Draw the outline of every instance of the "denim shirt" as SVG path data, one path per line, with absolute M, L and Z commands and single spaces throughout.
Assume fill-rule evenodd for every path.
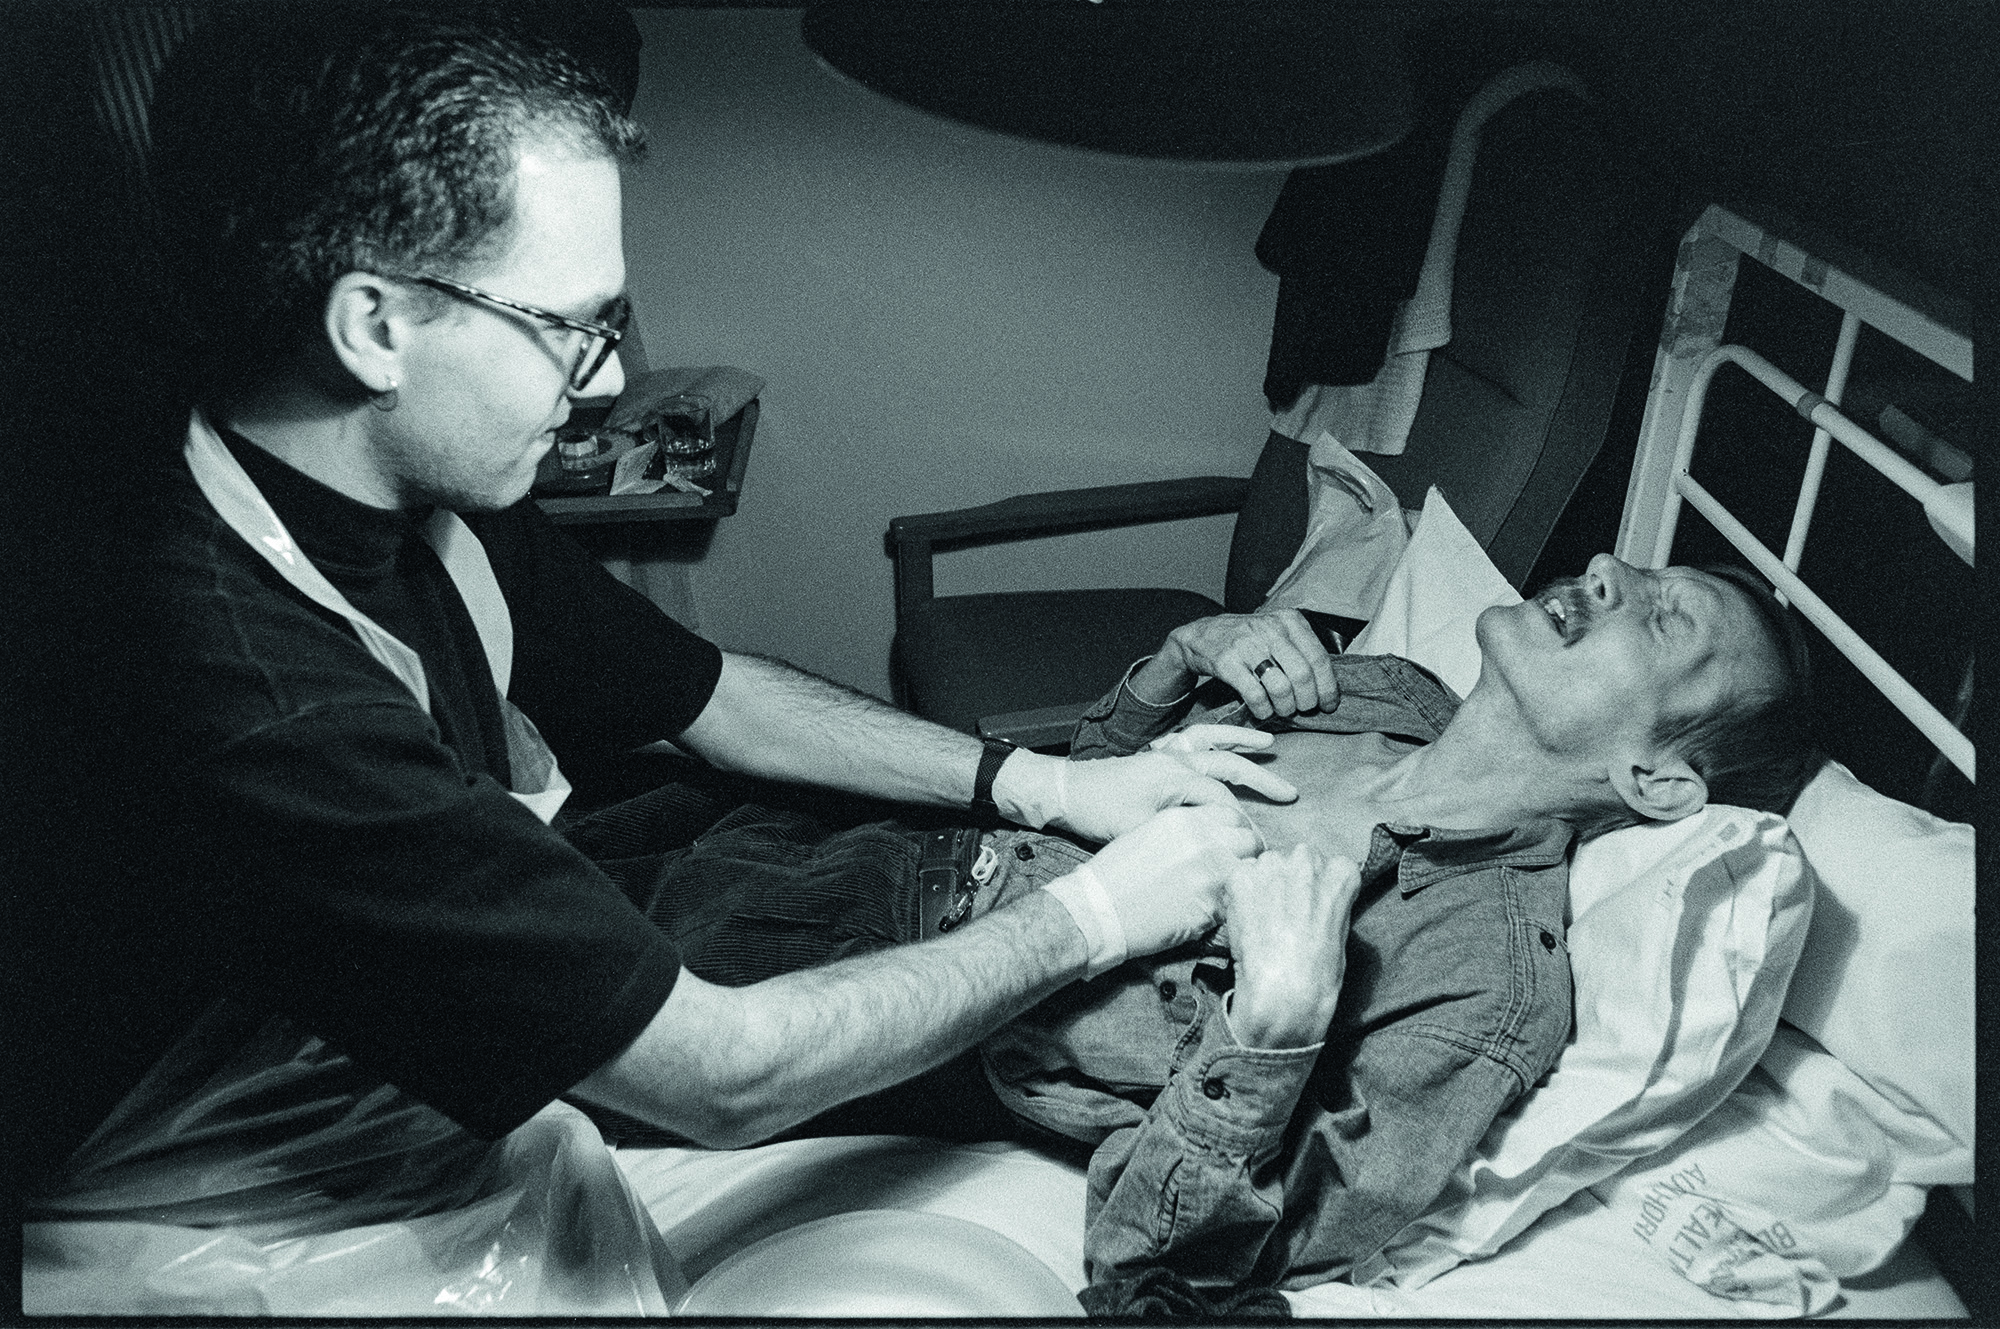
M 1375 826 L 1348 937 L 1347 975 L 1325 1042 L 1298 1049 L 1257 1050 L 1239 1044 L 1227 1020 L 1228 956 L 1201 944 L 1126 966 L 1058 994 L 981 1045 L 990 1081 L 1012 1109 L 1040 1125 L 1095 1145 L 1089 1171 L 1085 1260 L 1093 1283 L 1113 1282 L 1162 1264 L 1199 1285 L 1274 1284 L 1297 1288 L 1331 1280 L 1380 1248 L 1430 1205 L 1498 1114 L 1549 1070 L 1569 1035 L 1572 993 L 1564 930 L 1570 829 L 1554 820 L 1473 832 L 1388 824 Z M 1319 711 L 1257 727 L 1388 733 L 1429 742 L 1457 710 L 1456 696 L 1420 667 L 1398 657 L 1334 656 L 1337 698 Z M 1147 703 L 1122 682 L 1078 724 L 1072 758 L 1122 755 L 1188 723 L 1242 723 L 1241 702 L 1205 708 L 1192 696 L 1164 706 Z

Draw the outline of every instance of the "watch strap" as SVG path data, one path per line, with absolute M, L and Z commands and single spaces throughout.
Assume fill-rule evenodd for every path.
M 1000 767 L 1015 750 L 1015 746 L 1001 739 L 986 737 L 983 741 L 983 749 L 975 775 L 973 794 L 970 807 L 975 814 L 998 817 L 999 811 L 993 797 L 993 785 Z

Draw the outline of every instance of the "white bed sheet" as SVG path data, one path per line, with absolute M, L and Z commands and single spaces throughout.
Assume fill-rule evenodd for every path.
M 959 1145 L 895 1136 L 857 1136 L 783 1142 L 739 1151 L 625 1147 L 614 1155 L 691 1283 L 736 1251 L 779 1231 L 839 1212 L 891 1208 L 944 1215 L 981 1224 L 1031 1251 L 1074 1292 L 1083 1289 L 1082 1240 L 1085 1180 L 1081 1169 L 1028 1148 L 1009 1144 Z M 1763 1318 L 1764 1308 L 1714 1297 L 1636 1253 L 1614 1216 L 1586 1192 L 1546 1216 L 1493 1259 L 1459 1267 L 1413 1293 L 1329 1284 L 1290 1296 L 1300 1317 L 1702 1319 Z M 1908 1244 L 1884 1270 L 1848 1285 L 1827 1318 L 1964 1319 L 1964 1305 L 1922 1252 Z

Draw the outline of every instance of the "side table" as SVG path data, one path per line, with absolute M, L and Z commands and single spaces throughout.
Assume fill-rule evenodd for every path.
M 759 403 L 754 399 L 715 429 L 717 471 L 701 483 L 712 491 L 707 497 L 666 487 L 651 494 L 605 494 L 537 496 L 536 503 L 558 525 L 706 520 L 730 515 L 736 510 L 758 417 Z

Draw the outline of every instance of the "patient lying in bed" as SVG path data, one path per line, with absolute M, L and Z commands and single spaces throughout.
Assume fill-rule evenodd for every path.
M 1092 1310 L 1120 1311 L 1163 1271 L 1198 1287 L 1305 1286 L 1338 1277 L 1427 1207 L 1495 1117 L 1551 1067 L 1570 1029 L 1570 977 L 1563 942 L 1571 840 L 1644 819 L 1675 820 L 1713 800 L 1782 810 L 1818 765 L 1796 738 L 1805 682 L 1802 642 L 1770 596 L 1750 582 L 1696 570 L 1640 571 L 1601 555 L 1584 575 L 1479 618 L 1482 674 L 1463 702 L 1419 667 L 1396 657 L 1328 656 L 1295 612 L 1221 617 L 1184 626 L 1086 715 L 1071 750 L 1076 759 L 1127 752 L 1149 744 L 1267 748 L 1274 771 L 1302 790 L 1296 803 L 1249 806 L 1271 849 L 1231 884 L 1225 941 L 1126 967 L 1061 992 L 990 1038 L 980 1051 L 991 1086 L 1018 1117 L 1093 1147 L 1086 1243 Z M 985 911 L 1071 870 L 1084 851 L 1027 831 L 988 834 L 975 909 Z M 1205 676 L 1236 695 L 1216 709 L 1190 691 Z M 1249 720 L 1272 734 L 1211 727 Z

